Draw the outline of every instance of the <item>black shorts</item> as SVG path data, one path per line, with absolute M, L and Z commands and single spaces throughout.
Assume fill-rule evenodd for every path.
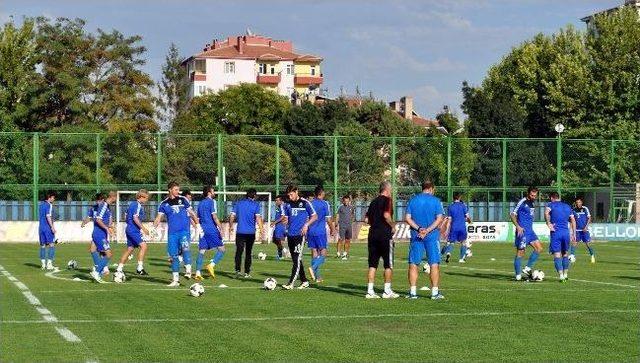
M 339 226 L 339 239 L 344 240 L 351 240 L 352 238 L 352 227 L 350 226 L 347 227 L 343 226 Z
M 370 268 L 378 268 L 380 257 L 383 261 L 383 267 L 386 269 L 393 268 L 394 250 L 394 243 L 392 238 L 379 237 L 373 236 L 368 236 L 368 262 Z

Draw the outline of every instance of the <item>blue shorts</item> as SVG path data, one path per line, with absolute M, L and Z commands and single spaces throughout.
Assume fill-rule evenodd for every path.
M 466 228 L 462 229 L 451 229 L 449 232 L 448 237 L 448 241 L 451 242 L 461 242 L 466 241 L 467 237 L 467 232 Z
M 523 234 L 524 235 L 519 236 L 516 234 L 514 246 L 519 250 L 523 250 L 526 249 L 526 246 L 540 239 L 538 237 L 533 230 L 525 230 Z
M 549 253 L 553 254 L 554 253 L 560 253 L 564 254 L 568 251 L 570 242 L 570 234 L 568 230 L 560 230 L 562 231 L 551 232 L 550 237 Z
M 141 242 L 142 243 L 147 243 L 142 239 L 142 235 L 141 231 L 129 230 L 128 229 L 125 231 L 127 243 L 127 247 L 131 247 L 136 248 L 140 247 Z
M 209 250 L 223 246 L 223 242 L 219 231 L 205 231 L 203 235 L 199 240 L 199 250 Z
M 327 249 L 327 238 L 326 234 L 322 235 L 308 235 L 307 238 L 307 243 L 309 248 L 316 249 Z
M 582 231 L 578 230 L 577 232 L 576 230 L 576 241 L 578 242 L 582 242 L 586 243 L 591 242 L 590 233 L 589 231 Z
M 97 252 L 102 253 L 108 250 L 110 250 L 110 244 L 106 236 L 98 236 L 94 235 L 93 237 L 92 235 L 92 241 L 96 247 Z
M 55 236 L 51 230 L 39 230 L 39 237 L 40 245 L 42 246 L 54 243 L 55 239 Z
M 180 232 L 169 233 L 168 236 L 167 247 L 167 251 L 168 255 L 173 257 L 178 255 L 180 251 L 188 250 L 190 246 L 190 241 L 189 237 L 190 235 L 189 231 L 184 231 Z
M 420 265 L 426 252 L 427 260 L 430 265 L 435 264 L 439 264 L 441 261 L 439 241 L 439 235 L 438 231 L 434 231 L 423 239 L 412 238 L 410 243 L 408 260 L 409 264 Z
M 284 228 L 280 228 L 276 227 L 273 232 L 273 239 L 279 239 L 281 240 L 285 238 L 286 236 L 286 231 Z

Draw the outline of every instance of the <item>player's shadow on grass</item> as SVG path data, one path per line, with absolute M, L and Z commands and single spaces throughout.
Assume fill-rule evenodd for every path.
M 24 263 L 25 266 L 32 267 L 38 269 L 38 270 L 41 269 L 42 266 L 38 264 L 29 262 L 30 263 Z
M 139 280 L 148 282 L 153 283 L 166 284 L 172 281 L 169 279 L 165 279 L 154 277 L 147 275 L 138 275 L 134 273 L 132 274 L 128 274 L 126 278 L 130 281 Z
M 616 278 L 626 279 L 631 280 L 640 281 L 640 277 L 636 276 L 613 276 Z
M 600 264 L 622 265 L 629 265 L 636 266 L 639 264 L 636 262 L 630 262 L 616 261 L 598 260 L 597 263 Z
M 266 278 L 271 277 L 273 278 L 288 279 L 290 276 L 286 274 L 280 273 L 261 272 L 260 275 Z
M 325 286 L 317 284 L 313 287 L 318 290 L 330 292 L 337 293 L 345 295 L 358 296 L 360 297 L 363 296 L 363 285 L 357 285 L 349 283 L 341 283 L 337 286 Z
M 240 282 L 242 282 L 263 283 L 263 281 L 258 278 L 250 277 L 252 278 L 237 277 L 235 273 L 236 272 L 216 271 L 216 276 L 221 276 Z
M 491 273 L 465 273 L 449 271 L 447 271 L 443 273 L 445 274 L 455 276 L 467 277 L 472 278 L 478 278 L 494 280 L 503 280 L 510 281 L 514 279 L 510 276 L 505 275 L 501 274 Z

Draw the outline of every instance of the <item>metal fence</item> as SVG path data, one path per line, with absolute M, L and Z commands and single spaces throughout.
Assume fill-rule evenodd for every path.
M 323 184 L 334 207 L 339 204 L 340 196 L 350 194 L 360 205 L 377 193 L 378 182 L 386 179 L 392 183 L 397 217 L 401 217 L 408 197 L 419 190 L 420 181 L 428 177 L 436 183 L 438 195 L 447 203 L 457 191 L 463 192 L 477 220 L 507 220 L 509 207 L 521 197 L 528 185 L 537 185 L 542 192 L 559 191 L 567 201 L 582 195 L 597 220 L 613 222 L 634 221 L 637 201 L 636 184 L 640 182 L 640 144 L 639 140 L 459 138 L 446 136 L 429 138 L 342 136 L 236 135 L 196 135 L 161 133 L 37 133 L 3 132 L 0 136 L 0 220 L 35 219 L 37 215 L 36 205 L 46 191 L 56 191 L 61 199 L 70 205 L 84 206 L 97 191 L 146 188 L 152 190 L 165 190 L 167 181 L 178 181 L 184 188 L 199 189 L 204 184 L 214 184 L 218 189 L 237 190 L 253 187 L 259 191 L 282 192 L 288 183 L 296 183 L 304 190 L 311 191 L 315 185 Z

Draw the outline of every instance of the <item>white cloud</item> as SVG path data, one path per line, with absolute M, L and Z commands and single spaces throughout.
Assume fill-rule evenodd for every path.
M 388 69 L 393 69 L 400 70 L 404 72 L 444 72 L 465 70 L 468 67 L 462 62 L 452 60 L 446 57 L 441 57 L 431 61 L 423 60 L 416 57 L 405 49 L 393 44 L 382 44 L 382 52 L 377 53 L 375 57 L 370 57 L 364 61 L 367 68 L 373 71 Z
M 442 91 L 430 84 L 426 84 L 411 90 L 409 94 L 414 97 L 414 106 L 423 117 L 434 117 L 445 105 L 449 106 L 450 110 L 460 117 L 462 114 L 460 107 L 462 100 L 462 96 L 461 91 Z

